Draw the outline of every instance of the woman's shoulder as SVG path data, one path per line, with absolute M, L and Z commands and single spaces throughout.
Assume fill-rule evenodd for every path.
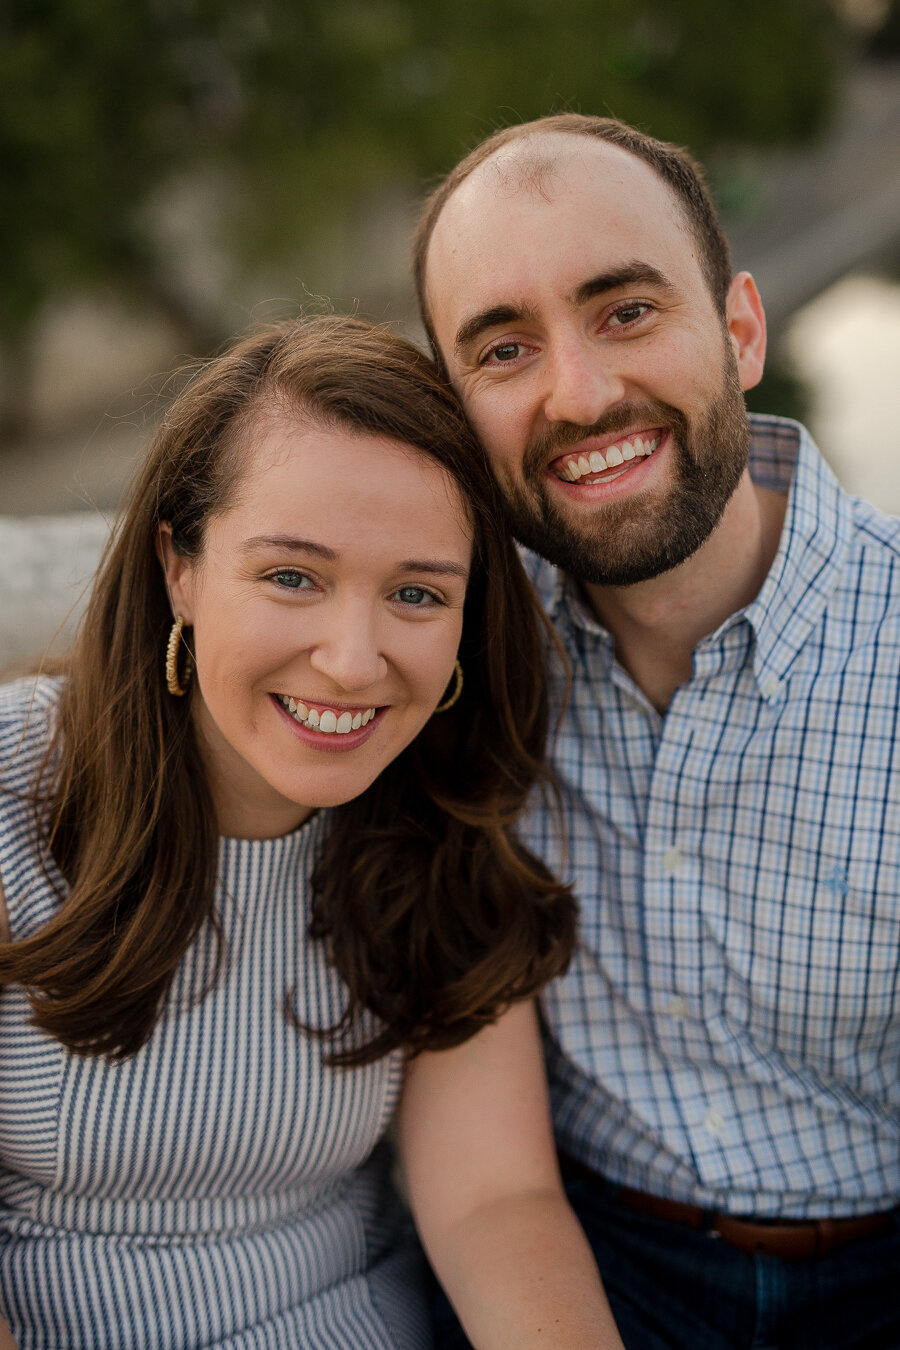
M 28 894 L 36 855 L 32 839 L 29 793 L 34 787 L 45 757 L 63 682 L 62 677 L 28 676 L 0 686 L 0 941 L 9 940 L 11 910 L 16 910 L 15 928 L 21 925 L 17 907 L 22 894 Z M 35 895 L 31 904 L 36 904 L 39 897 Z
M 43 755 L 50 737 L 63 683 L 63 676 L 34 675 L 21 678 L 0 687 L 0 782 L 5 786 L 15 788 L 22 786 L 22 780 L 29 775 L 38 759 Z

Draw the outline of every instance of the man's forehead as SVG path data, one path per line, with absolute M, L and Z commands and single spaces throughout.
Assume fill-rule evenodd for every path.
M 675 203 L 671 190 L 649 164 L 620 147 L 593 136 L 567 132 L 540 132 L 502 146 L 475 168 L 449 197 L 436 221 L 432 238 L 465 220 L 472 221 L 472 214 L 519 197 L 549 202 L 572 186 L 601 184 L 611 193 L 626 192 L 638 186 L 650 194 L 661 193 Z
M 627 231 L 629 218 L 638 236 L 652 223 L 670 238 L 673 225 L 680 236 L 691 236 L 685 216 L 672 191 L 651 166 L 629 152 L 594 137 L 571 133 L 540 133 L 501 147 L 471 173 L 449 198 L 435 224 L 427 256 L 425 282 L 428 301 L 434 320 L 452 297 L 446 291 L 445 282 L 456 290 L 460 266 L 469 281 L 478 273 L 484 281 L 496 277 L 495 264 L 502 254 L 504 273 L 513 254 L 527 270 L 529 261 L 516 234 L 517 223 L 537 207 L 539 213 L 558 204 L 568 223 L 565 227 L 597 239 L 602 220 L 622 216 Z M 620 262 L 635 254 L 627 247 Z
M 638 157 L 614 144 L 585 133 L 558 132 L 537 132 L 501 146 L 477 167 L 460 186 L 459 192 L 468 184 L 474 189 L 492 187 L 497 191 L 511 193 L 530 192 L 540 196 L 551 196 L 555 180 L 564 179 L 570 171 L 589 173 L 601 170 L 624 173 L 634 167 L 652 172 Z

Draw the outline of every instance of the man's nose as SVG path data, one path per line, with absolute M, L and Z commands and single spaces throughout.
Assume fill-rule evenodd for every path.
M 359 605 L 338 606 L 331 614 L 310 650 L 309 657 L 311 667 L 329 680 L 335 689 L 350 693 L 367 691 L 385 676 L 388 662 L 382 653 L 377 624 L 366 607 Z
M 620 375 L 615 371 L 605 353 L 585 338 L 579 336 L 557 344 L 546 367 L 547 387 L 544 403 L 544 414 L 549 422 L 568 422 L 587 427 L 599 420 L 611 407 L 622 401 L 625 395 L 625 385 Z

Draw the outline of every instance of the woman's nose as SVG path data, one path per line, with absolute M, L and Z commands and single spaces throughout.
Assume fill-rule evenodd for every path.
M 343 607 L 333 615 L 317 642 L 310 649 L 309 658 L 311 667 L 324 676 L 336 687 L 347 692 L 361 692 L 370 688 L 383 678 L 387 669 L 387 662 L 381 651 L 376 625 L 369 614 L 361 612 L 360 607 Z

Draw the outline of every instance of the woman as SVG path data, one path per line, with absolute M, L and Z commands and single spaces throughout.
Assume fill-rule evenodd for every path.
M 0 1301 L 21 1347 L 416 1347 L 428 1345 L 416 1255 L 390 1187 L 381 1136 L 408 1072 L 398 1132 L 413 1206 L 429 1254 L 476 1346 L 615 1345 L 593 1261 L 558 1187 L 530 995 L 565 963 L 572 939 L 572 899 L 514 841 L 509 827 L 536 777 L 545 719 L 538 622 L 477 449 L 432 365 L 406 342 L 353 320 L 325 318 L 250 336 L 200 372 L 171 408 L 103 562 L 74 653 L 61 675 L 13 684 L 0 696 L 0 871 L 11 939 L 0 953 Z

